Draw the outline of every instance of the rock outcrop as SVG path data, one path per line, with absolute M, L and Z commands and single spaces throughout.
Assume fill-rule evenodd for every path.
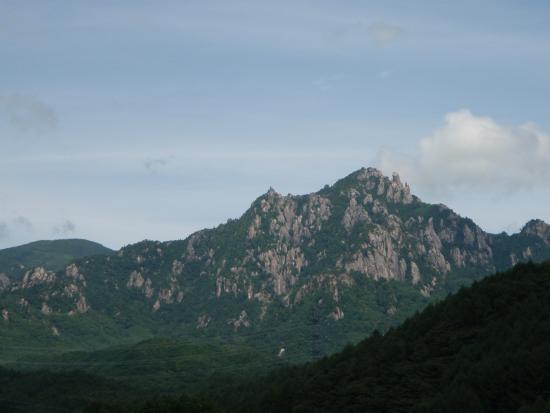
M 546 243 L 550 243 L 550 225 L 541 220 L 532 220 L 527 223 L 522 229 L 521 233 L 527 235 L 531 235 L 539 238 Z

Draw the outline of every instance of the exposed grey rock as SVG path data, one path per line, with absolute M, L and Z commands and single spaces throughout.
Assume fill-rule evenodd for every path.
M 211 320 L 211 317 L 205 314 L 198 316 L 196 328 L 199 329 L 203 329 L 207 327 Z
M 172 274 L 175 276 L 179 275 L 182 273 L 184 266 L 184 265 L 181 261 L 177 260 L 174 260 L 172 264 Z
M 9 285 L 10 287 L 11 281 L 8 276 L 4 273 L 0 273 L 0 292 L 2 292 L 7 289 L 8 289 Z
M 25 289 L 33 287 L 36 285 L 47 283 L 52 283 L 56 280 L 56 276 L 54 272 L 48 271 L 43 267 L 37 267 L 33 270 L 27 271 L 24 276 L 21 283 L 21 288 Z
M 419 269 L 417 265 L 414 261 L 411 261 L 411 273 L 412 283 L 415 284 L 419 283 L 421 280 L 421 275 Z
M 245 310 L 242 310 L 238 317 L 239 318 L 229 320 L 228 323 L 233 325 L 236 329 L 240 328 L 241 326 L 246 327 L 250 327 L 251 323 Z
M 338 321 L 344 318 L 344 313 L 339 306 L 336 306 L 333 311 L 329 314 L 329 317 L 333 319 L 334 321 Z
M 142 288 L 145 283 L 145 279 L 143 277 L 140 272 L 134 270 L 134 271 L 131 272 L 129 279 L 126 285 L 127 285 L 128 288 Z
M 43 302 L 42 305 L 41 310 L 42 314 L 47 315 L 51 314 L 52 312 L 51 308 L 50 308 L 46 302 Z
M 86 298 L 84 295 L 80 295 L 76 303 L 76 311 L 80 313 L 84 313 L 88 312 L 90 308 L 88 304 L 87 303 Z
M 76 280 L 84 281 L 84 277 L 83 275 L 79 273 L 79 270 L 76 264 L 73 263 L 66 267 L 66 276 L 70 278 L 72 278 Z
M 344 227 L 349 233 L 356 223 L 361 222 L 369 222 L 369 217 L 368 213 L 362 205 L 358 203 L 356 198 L 357 192 L 354 192 L 350 198 L 349 204 L 344 214 L 342 221 Z
M 536 220 L 532 220 L 527 223 L 523 228 L 521 232 L 523 234 L 535 236 L 541 239 L 547 243 L 550 243 L 550 225 L 541 220 L 537 219 Z

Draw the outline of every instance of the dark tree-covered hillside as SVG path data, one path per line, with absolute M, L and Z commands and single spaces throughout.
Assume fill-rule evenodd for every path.
M 218 395 L 218 400 L 222 400 L 228 411 L 241 412 L 307 412 L 311 411 L 342 412 L 511 412 L 550 411 L 550 263 L 540 265 L 522 264 L 507 272 L 490 277 L 462 290 L 440 303 L 433 305 L 383 336 L 376 334 L 356 346 L 350 346 L 342 352 L 313 364 L 279 371 L 259 382 L 249 383 Z

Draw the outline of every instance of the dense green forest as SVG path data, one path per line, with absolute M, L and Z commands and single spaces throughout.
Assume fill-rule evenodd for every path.
M 154 386 L 146 387 L 148 378 L 152 383 L 157 379 L 145 371 L 142 384 L 100 376 L 104 372 L 62 371 L 55 372 L 41 371 L 19 372 L 4 369 L 0 371 L 0 410 L 20 412 L 35 411 L 130 412 L 196 412 L 200 411 L 251 412 L 307 412 L 311 411 L 368 412 L 538 412 L 550 409 L 550 263 L 519 265 L 509 271 L 486 278 L 436 304 L 429 305 L 424 311 L 383 335 L 376 333 L 360 343 L 332 356 L 306 365 L 281 367 L 266 376 L 250 378 L 245 374 L 231 375 L 231 368 L 222 375 L 213 374 L 211 383 L 191 391 L 184 381 L 172 383 L 171 387 L 189 395 L 167 397 Z M 168 368 L 159 361 L 159 369 Z
M 177 395 L 183 387 L 188 391 L 197 392 L 214 383 L 222 383 L 228 379 L 232 380 L 262 374 L 286 364 L 284 360 L 271 353 L 259 351 L 252 347 L 238 342 L 229 343 L 215 340 L 205 340 L 181 341 L 166 339 L 152 339 L 137 344 L 116 346 L 92 352 L 79 351 L 65 353 L 27 357 L 5 365 L 19 371 L 48 370 L 55 373 L 76 370 L 123 382 L 128 385 L 142 389 L 146 392 L 165 395 Z

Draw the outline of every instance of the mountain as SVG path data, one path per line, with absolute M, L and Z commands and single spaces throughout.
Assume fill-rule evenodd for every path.
M 76 259 L 57 272 L 40 266 L 26 272 L 21 280 L 4 287 L 0 295 L 2 347 L 4 360 L 44 351 L 91 350 L 112 345 L 129 344 L 156 337 L 170 337 L 180 339 L 216 339 L 241 342 L 293 362 L 315 359 L 338 350 L 350 342 L 357 342 L 375 330 L 386 331 L 428 304 L 488 274 L 505 269 L 520 261 L 550 259 L 550 227 L 539 219 L 528 222 L 519 234 L 487 234 L 471 220 L 460 216 L 444 205 L 423 203 L 396 174 L 390 179 L 374 168 L 363 168 L 315 193 L 299 196 L 279 194 L 272 189 L 258 198 L 241 217 L 214 228 L 196 232 L 184 240 L 167 242 L 145 241 L 122 248 L 115 254 Z
M 261 380 L 230 387 L 216 395 L 228 412 L 460 412 L 550 412 L 550 262 L 541 265 L 521 264 L 509 271 L 485 279 L 435 305 L 431 305 L 421 313 L 384 335 L 376 334 L 356 345 L 347 347 L 344 351 L 313 364 L 281 370 Z
M 52 271 L 57 271 L 61 270 L 71 261 L 78 258 L 95 255 L 109 255 L 114 253 L 114 251 L 98 243 L 82 239 L 61 239 L 57 240 L 41 240 L 18 246 L 0 250 L 0 274 L 15 280 L 20 280 L 23 275 L 28 271 L 38 266 L 42 266 Z
M 229 364 L 214 370 L 210 387 L 189 397 L 183 395 L 177 399 L 159 398 L 158 380 L 166 390 L 188 391 L 193 374 L 203 375 L 201 367 L 215 365 L 221 354 L 213 347 L 181 346 L 174 342 L 153 340 L 134 347 L 97 352 L 90 356 L 99 367 L 93 374 L 79 370 L 49 372 L 45 371 L 17 372 L 0 368 L 0 410 L 24 412 L 39 411 L 60 411 L 116 413 L 131 412 L 163 413 L 174 412 L 311 412 L 505 412 L 536 413 L 550 411 L 550 261 L 543 264 L 519 264 L 511 270 L 488 277 L 427 308 L 384 335 L 376 332 L 358 344 L 316 362 L 278 369 L 261 378 L 238 375 L 239 369 Z M 91 369 L 82 356 L 73 354 L 57 361 L 74 367 Z M 183 380 L 166 374 L 173 365 L 177 369 L 186 364 Z M 257 355 L 242 349 L 228 356 L 253 360 Z M 136 386 L 128 377 L 142 373 L 142 385 Z M 225 371 L 233 377 L 224 378 Z

